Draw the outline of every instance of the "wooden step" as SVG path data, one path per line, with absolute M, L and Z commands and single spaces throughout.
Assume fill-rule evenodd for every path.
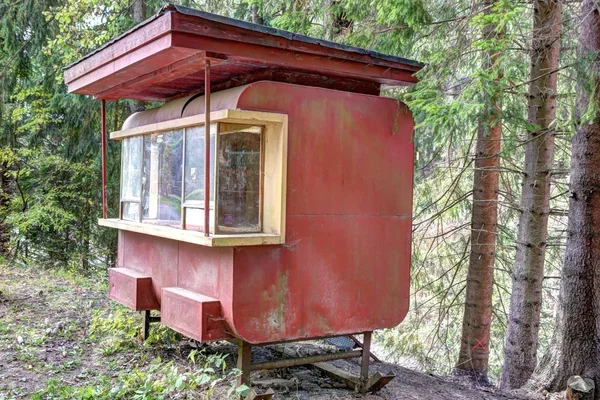
M 161 323 L 184 335 L 201 342 L 225 339 L 231 337 L 226 332 L 225 326 L 221 314 L 221 306 L 219 300 L 194 292 L 184 289 L 176 287 L 162 288 L 161 303 Z
M 126 268 L 109 268 L 109 298 L 136 311 L 151 310 L 158 310 L 160 307 L 152 286 L 152 277 L 138 271 Z

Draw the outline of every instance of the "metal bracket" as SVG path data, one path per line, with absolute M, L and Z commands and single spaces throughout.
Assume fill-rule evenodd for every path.
M 363 383 L 359 389 L 361 393 L 371 392 L 375 392 L 381 389 L 395 377 L 395 374 L 391 373 L 387 374 L 388 375 L 383 375 L 377 372 L 369 378 L 367 382 Z

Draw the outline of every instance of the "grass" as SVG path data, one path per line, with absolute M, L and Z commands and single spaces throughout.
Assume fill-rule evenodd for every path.
M 140 342 L 141 315 L 106 299 L 107 286 L 105 278 L 83 276 L 65 271 L 50 271 L 30 268 L 26 269 L 0 265 L 0 400 L 31 398 L 39 400 L 72 399 L 140 399 L 233 398 L 249 389 L 245 387 L 236 389 L 234 385 L 238 371 L 229 367 L 229 356 L 198 349 L 195 343 L 181 338 L 179 334 L 159 324 L 154 326 L 147 342 Z

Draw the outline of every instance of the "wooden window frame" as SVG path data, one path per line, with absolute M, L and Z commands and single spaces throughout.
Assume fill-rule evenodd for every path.
M 196 209 L 204 211 L 204 204 L 203 200 L 198 203 L 200 204 L 186 203 L 185 194 L 185 177 L 186 149 L 188 129 L 200 126 L 204 126 L 204 124 L 200 124 L 183 128 L 183 146 L 182 169 L 182 181 L 181 224 L 181 229 L 188 230 L 186 221 L 187 213 L 187 209 Z M 218 163 L 216 159 L 216 156 L 218 149 L 217 145 L 219 133 L 219 123 L 211 121 L 211 126 L 215 124 L 215 158 L 210 160 L 215 171 L 215 176 L 211 179 L 215 180 L 218 176 Z M 216 215 L 216 196 L 214 201 L 209 199 L 209 206 L 213 211 L 213 215 Z M 214 234 L 215 230 L 216 216 L 212 220 L 212 224 L 209 228 L 210 234 Z M 211 180 L 210 185 L 217 184 Z M 199 227 L 203 230 L 203 225 Z
M 210 123 L 217 123 L 217 130 L 215 140 L 215 160 L 211 160 L 215 165 L 215 199 L 213 225 L 209 236 L 205 237 L 202 232 L 185 229 L 186 208 L 185 203 L 185 171 L 182 171 L 182 210 L 180 227 L 166 226 L 138 221 L 122 220 L 122 201 L 120 201 L 119 219 L 99 219 L 99 225 L 162 237 L 211 247 L 257 245 L 266 244 L 270 245 L 285 243 L 285 232 L 288 116 L 284 114 L 228 109 L 210 112 Z M 261 226 L 261 232 L 242 233 L 230 232 L 220 232 L 217 225 L 218 217 L 218 165 L 217 161 L 219 136 L 221 133 L 220 124 L 231 124 L 261 127 L 261 174 L 259 207 L 259 222 Z M 114 140 L 121 140 L 130 137 L 180 129 L 184 130 L 182 168 L 185 168 L 185 146 L 186 128 L 204 126 L 205 114 L 193 116 L 112 132 L 109 137 Z M 140 216 L 142 200 L 140 198 Z
M 263 232 L 263 225 L 262 221 L 263 217 L 264 183 L 264 162 L 266 149 L 264 145 L 265 139 L 265 128 L 261 125 L 255 124 L 251 125 L 243 124 L 231 124 L 220 122 L 217 125 L 217 135 L 215 139 L 215 190 L 214 213 L 214 219 L 213 224 L 215 233 L 224 235 L 228 234 L 232 235 L 250 233 L 259 233 Z M 221 143 L 221 136 L 238 132 L 247 133 L 256 133 L 260 134 L 260 168 L 259 172 L 260 176 L 259 187 L 259 203 L 258 228 L 252 231 L 242 228 L 230 228 L 222 229 L 218 223 L 219 203 L 218 199 L 219 193 L 219 167 L 217 159 L 219 154 Z M 236 129 L 223 131 L 223 127 L 229 125 L 239 127 Z M 246 125 L 246 128 L 239 128 Z

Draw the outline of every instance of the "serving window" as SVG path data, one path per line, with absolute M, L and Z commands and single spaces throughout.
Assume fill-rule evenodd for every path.
M 188 232 L 200 232 L 204 230 L 205 184 L 205 126 L 199 123 L 191 124 L 193 116 L 179 120 L 115 132 L 110 137 L 121 135 L 122 145 L 121 188 L 119 220 L 149 226 L 174 228 Z M 285 205 L 285 174 L 286 128 L 283 123 L 286 118 L 279 122 L 241 119 L 228 117 L 210 124 L 210 154 L 209 233 L 214 236 L 257 235 L 263 234 L 279 236 L 282 242 Z M 239 110 L 224 110 L 230 112 L 245 113 Z M 146 233 L 154 231 L 144 228 Z

